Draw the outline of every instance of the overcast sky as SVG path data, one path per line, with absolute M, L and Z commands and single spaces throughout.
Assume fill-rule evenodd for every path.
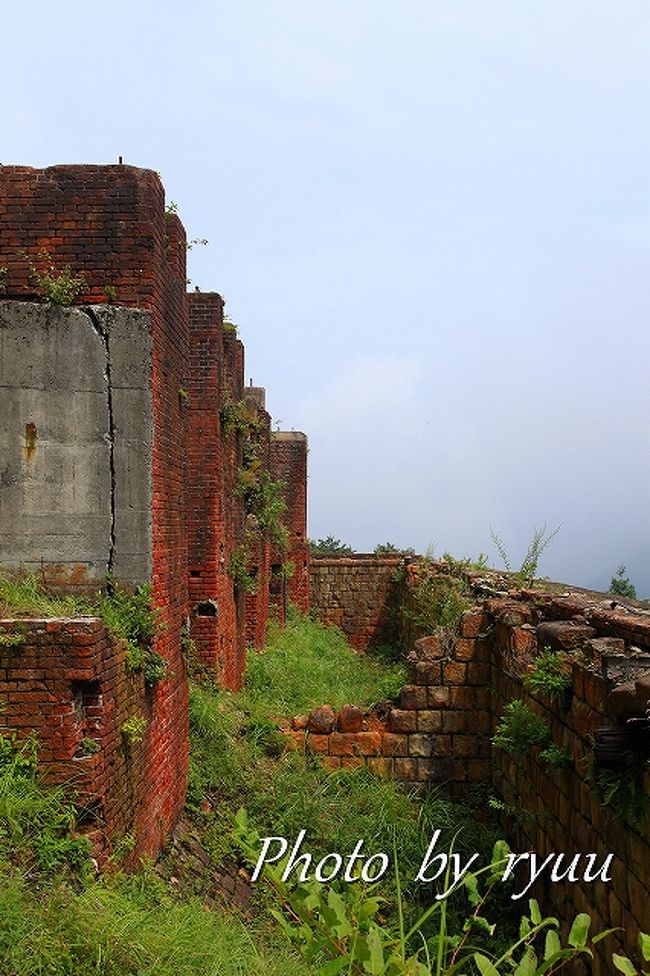
M 239 0 L 186 3 L 112 0 L 111 4 L 27 2 L 3 11 L 0 163 L 36 165 L 125 162 L 158 170 L 190 236 L 210 240 L 190 253 L 191 286 L 220 291 L 247 347 L 247 377 L 268 389 L 268 407 L 281 428 L 305 430 L 310 440 L 310 535 L 340 537 L 361 551 L 383 542 L 500 560 L 490 540 L 490 525 L 502 537 L 516 565 L 536 526 L 563 526 L 539 564 L 542 574 L 603 589 L 621 561 L 642 596 L 650 596 L 649 306 L 650 6 L 645 0 Z

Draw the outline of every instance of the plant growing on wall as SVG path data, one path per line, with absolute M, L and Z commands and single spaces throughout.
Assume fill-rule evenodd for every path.
M 560 701 L 572 685 L 571 665 L 565 654 L 551 651 L 550 647 L 545 647 L 542 653 L 534 658 L 530 670 L 524 679 L 525 686 L 534 694 L 540 694 L 553 701 Z
M 52 304 L 64 306 L 70 306 L 81 296 L 87 287 L 87 281 L 84 273 L 74 274 L 68 265 L 57 268 L 49 252 L 42 250 L 38 256 L 38 264 L 30 264 L 30 280 L 43 298 Z
M 569 768 L 573 765 L 573 759 L 569 750 L 551 743 L 540 751 L 540 758 L 544 763 L 549 771 L 555 772 L 559 772 Z
M 457 626 L 463 612 L 470 608 L 472 604 L 470 587 L 462 576 L 451 572 L 439 573 L 431 561 L 423 559 L 417 565 L 405 600 L 401 608 L 401 614 L 404 620 L 415 632 L 414 636 L 422 636 L 435 633 L 441 630 L 451 630 Z
M 513 572 L 506 548 L 501 538 L 490 528 L 490 535 L 503 561 L 507 571 L 513 573 L 515 585 L 521 586 L 532 586 L 537 573 L 540 557 L 560 530 L 561 526 L 557 526 L 554 530 L 549 531 L 545 523 L 541 528 L 534 529 L 533 534 L 520 568 L 515 572 Z
M 535 713 L 522 700 L 516 699 L 506 704 L 500 722 L 492 739 L 493 744 L 514 754 L 523 754 L 529 751 L 533 746 L 545 744 L 549 741 L 551 734 L 550 727 L 544 719 Z
M 108 593 L 100 599 L 99 612 L 112 633 L 125 642 L 127 667 L 132 671 L 141 672 L 147 685 L 152 686 L 164 678 L 167 670 L 167 662 L 152 646 L 160 625 L 158 611 L 151 605 L 151 585 L 142 584 L 130 592 L 118 586 L 110 577 L 107 582 Z
M 250 560 L 249 545 L 245 542 L 236 547 L 233 551 L 228 564 L 228 573 L 231 577 L 236 587 L 241 591 L 252 594 L 256 593 L 258 584 L 256 579 L 250 570 Z
M 130 745 L 137 744 L 143 741 L 145 732 L 147 725 L 147 721 L 142 715 L 134 714 L 121 725 L 121 733 L 126 743 Z
M 609 592 L 615 595 L 619 595 L 627 598 L 637 600 L 637 595 L 636 588 L 630 581 L 626 575 L 626 569 L 624 565 L 620 564 L 615 574 L 612 578 L 609 585 Z

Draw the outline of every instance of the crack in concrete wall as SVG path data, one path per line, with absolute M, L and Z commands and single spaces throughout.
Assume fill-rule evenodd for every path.
M 116 541 L 116 486 L 115 463 L 115 423 L 114 419 L 110 348 L 108 330 L 104 329 L 92 307 L 86 305 L 82 311 L 87 315 L 94 330 L 101 339 L 105 352 L 105 370 L 108 425 L 108 433 L 103 437 L 108 446 L 108 454 L 110 477 L 110 540 L 107 567 L 108 574 L 112 574 L 113 570 Z
M 110 571 L 124 583 L 136 584 L 152 578 L 152 463 L 151 318 L 142 310 L 100 305 L 66 309 L 41 303 L 0 301 L 0 565 L 13 569 L 25 568 L 42 573 L 53 585 L 95 588 Z

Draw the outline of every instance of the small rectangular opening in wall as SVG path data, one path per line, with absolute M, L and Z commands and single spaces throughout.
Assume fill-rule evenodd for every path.
M 85 799 L 77 808 L 76 817 L 76 823 L 79 828 L 88 827 L 103 822 L 103 809 L 102 804 L 99 798 L 94 797 Z
M 189 574 L 191 578 L 200 578 L 202 574 L 200 570 L 190 570 Z
M 101 690 L 99 681 L 73 681 L 71 685 L 71 694 L 75 720 L 78 724 L 85 721 L 88 707 L 98 707 L 101 703 Z
M 218 617 L 218 606 L 215 600 L 209 599 L 208 600 L 202 601 L 196 604 L 195 610 L 198 617 Z
M 282 564 L 273 564 L 271 567 L 271 575 L 269 588 L 270 596 L 273 597 L 277 597 L 282 594 L 283 588 L 284 577 Z

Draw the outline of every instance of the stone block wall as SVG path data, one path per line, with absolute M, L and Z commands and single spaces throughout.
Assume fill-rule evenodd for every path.
M 620 945 L 631 957 L 636 954 L 635 931 L 648 930 L 647 881 L 650 864 L 650 815 L 646 816 L 645 828 L 619 816 L 611 806 L 604 805 L 593 785 L 594 739 L 598 729 L 619 727 L 620 678 L 628 673 L 649 675 L 650 660 L 639 660 L 639 652 L 647 648 L 650 637 L 650 617 L 613 610 L 601 605 L 592 607 L 586 598 L 529 595 L 531 602 L 492 599 L 486 606 L 494 627 L 491 666 L 491 730 L 494 734 L 506 704 L 517 698 L 546 720 L 552 731 L 552 742 L 571 754 L 572 766 L 553 772 L 540 757 L 541 747 L 535 747 L 521 756 L 493 746 L 493 785 L 507 807 L 504 820 L 520 851 L 531 850 L 543 856 L 565 852 L 570 862 L 574 854 L 596 852 L 599 866 L 610 852 L 614 855 L 611 881 L 549 883 L 547 876 L 536 888 L 536 895 L 563 919 L 583 911 L 591 915 L 596 930 L 619 925 L 623 931 Z M 523 681 L 535 653 L 545 648 L 565 652 L 571 659 L 572 692 L 564 702 L 553 701 L 541 694 L 532 694 Z M 628 691 L 623 696 L 630 714 L 643 714 L 650 692 L 649 681 L 631 697 Z M 611 971 L 611 940 L 606 951 L 598 955 L 590 972 L 606 975 Z M 642 782 L 643 793 L 650 795 L 650 769 Z
M 312 558 L 310 565 L 310 604 L 323 624 L 338 626 L 352 645 L 361 652 L 372 646 L 390 645 L 396 640 L 396 628 L 393 613 L 400 599 L 401 591 L 395 579 L 396 570 L 403 564 L 403 558 L 385 557 L 359 554 L 343 558 Z
M 318 708 L 309 716 L 296 716 L 286 734 L 297 747 L 306 747 L 321 755 L 329 767 L 367 765 L 379 774 L 395 778 L 410 785 L 427 786 L 445 786 L 452 797 L 460 798 L 467 794 L 468 785 L 487 781 L 490 774 L 490 720 L 488 683 L 490 644 L 483 632 L 488 624 L 485 614 L 479 612 L 464 614 L 458 635 L 449 637 L 432 636 L 419 639 L 409 657 L 413 682 L 403 687 L 396 701 L 385 703 L 367 714 L 348 705 L 336 715 L 331 709 Z
M 544 877 L 530 893 L 562 919 L 587 911 L 599 929 L 622 926 L 621 947 L 632 957 L 636 951 L 636 932 L 650 928 L 647 906 L 647 875 L 650 864 L 650 812 L 646 812 L 645 827 L 621 815 L 604 803 L 593 785 L 594 741 L 604 728 L 623 732 L 627 718 L 641 719 L 650 705 L 650 612 L 613 605 L 610 599 L 572 592 L 567 594 L 529 590 L 476 601 L 476 609 L 464 612 L 456 631 L 417 639 L 408 658 L 412 671 L 411 683 L 403 687 L 397 700 L 366 713 L 350 704 L 337 712 L 324 705 L 305 716 L 296 716 L 284 731 L 292 748 L 310 748 L 330 768 L 366 765 L 375 772 L 421 788 L 436 786 L 459 800 L 480 783 L 504 802 L 504 828 L 517 851 L 534 851 L 538 856 L 565 853 L 564 871 L 575 854 L 597 853 L 597 866 L 613 853 L 612 881 L 550 883 Z M 569 751 L 572 767 L 554 773 L 542 759 L 539 745 L 520 756 L 491 743 L 507 703 L 518 698 L 548 722 L 554 744 Z M 524 681 L 535 655 L 547 648 L 565 653 L 570 664 L 573 694 L 560 704 L 530 691 Z M 610 973 L 611 941 L 593 962 L 593 974 Z M 494 587 L 492 582 L 466 575 L 477 594 Z M 642 723 L 633 741 L 650 752 L 650 732 L 642 732 Z M 650 770 L 637 780 L 643 795 L 650 794 Z

